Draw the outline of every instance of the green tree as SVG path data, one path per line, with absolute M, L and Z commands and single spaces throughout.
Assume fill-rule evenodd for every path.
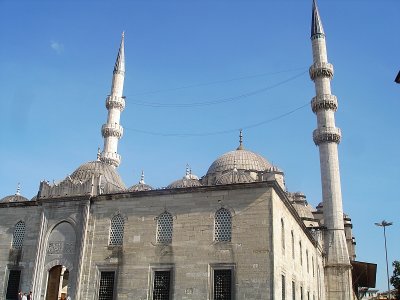
M 394 261 L 392 264 L 394 268 L 393 273 L 393 274 L 390 279 L 390 282 L 396 290 L 396 299 L 400 300 L 400 261 Z

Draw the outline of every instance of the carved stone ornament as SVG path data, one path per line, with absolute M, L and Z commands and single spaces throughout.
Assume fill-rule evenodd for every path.
M 48 243 L 47 252 L 49 254 L 74 254 L 75 250 L 75 243 L 73 242 L 65 242 L 58 241 L 54 242 L 50 242 Z
M 323 128 L 319 128 L 313 131 L 313 139 L 315 144 L 318 145 L 322 143 L 329 142 L 334 142 L 338 144 L 340 143 L 341 137 L 341 131 L 339 128 L 333 127 L 327 127 Z
M 118 167 L 121 161 L 121 157 L 119 154 L 115 153 L 105 152 L 107 153 L 102 153 L 100 159 L 103 162 L 107 164 L 114 165 L 112 166 Z
M 117 137 L 119 139 L 122 137 L 123 133 L 123 128 L 121 125 L 117 124 L 112 125 L 108 124 L 104 124 L 101 129 L 102 135 L 105 138 L 111 136 Z
M 125 101 L 123 97 L 118 97 L 110 95 L 109 95 L 106 100 L 106 107 L 108 110 L 114 108 L 118 109 L 121 111 L 123 111 L 125 107 Z
M 321 77 L 325 77 L 331 79 L 333 78 L 334 72 L 333 65 L 329 63 L 323 62 L 317 62 L 312 65 L 309 70 L 310 77 L 313 81 L 317 78 Z
M 338 102 L 336 96 L 328 94 L 322 94 L 324 95 L 320 95 L 313 98 L 311 104 L 312 110 L 315 114 L 316 113 L 320 110 L 331 110 L 336 111 L 338 107 Z

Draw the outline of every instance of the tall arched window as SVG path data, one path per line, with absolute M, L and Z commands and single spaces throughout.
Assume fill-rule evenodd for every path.
M 162 244 L 168 244 L 172 243 L 173 229 L 173 216 L 168 212 L 163 212 L 162 214 L 157 217 L 157 226 L 156 239 L 157 243 Z
M 300 264 L 303 265 L 302 249 L 302 244 L 300 240 L 299 245 L 299 252 L 300 260 Z
M 109 243 L 110 246 L 120 246 L 123 244 L 124 226 L 125 221 L 121 214 L 116 214 L 111 220 L 110 234 Z
M 224 208 L 220 208 L 215 214 L 214 235 L 214 240 L 217 241 L 226 241 L 230 242 L 231 240 L 231 228 L 232 226 L 231 215 L 230 211 Z
M 285 250 L 285 227 L 283 219 L 281 219 L 281 239 L 282 251 L 284 254 Z
M 295 259 L 295 249 L 294 234 L 293 229 L 291 232 L 291 244 L 292 254 L 292 258 Z
M 25 222 L 21 221 L 19 221 L 15 226 L 13 236 L 12 244 L 12 248 L 15 249 L 19 250 L 22 249 L 23 242 L 25 234 Z

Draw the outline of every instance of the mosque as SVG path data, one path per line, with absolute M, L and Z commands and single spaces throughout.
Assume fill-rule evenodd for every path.
M 240 135 L 238 147 L 219 157 L 213 162 L 204 176 L 198 177 L 188 168 L 184 177 L 173 182 L 165 188 L 155 189 L 145 183 L 143 173 L 140 182 L 130 187 L 125 185 L 118 173 L 121 158 L 118 152 L 118 141 L 123 137 L 123 128 L 120 124 L 120 116 L 126 106 L 123 92 L 125 68 L 124 35 L 121 42 L 113 72 L 111 92 L 106 98 L 107 120 L 101 129 L 104 145 L 96 160 L 84 163 L 66 178 L 57 183 L 41 182 L 36 196 L 30 200 L 18 193 L 0 199 L 0 283 L 0 299 L 18 299 L 18 290 L 32 291 L 35 299 L 51 300 L 64 299 L 69 295 L 73 300 L 88 299 L 110 300 L 117 299 L 135 300 L 194 299 L 224 300 L 233 299 L 270 299 L 345 300 L 354 299 L 352 280 L 352 263 L 355 259 L 355 240 L 352 234 L 351 218 L 343 213 L 338 154 L 337 150 L 342 131 L 334 125 L 338 101 L 331 91 L 330 83 L 334 73 L 332 64 L 328 63 L 325 36 L 317 6 L 314 0 L 312 10 L 311 37 L 313 62 L 309 70 L 310 78 L 314 82 L 316 94 L 310 103 L 317 120 L 317 127 L 313 133 L 313 139 L 319 150 L 323 201 L 315 208 L 308 204 L 305 194 L 286 190 L 284 172 L 263 157 L 246 148 Z

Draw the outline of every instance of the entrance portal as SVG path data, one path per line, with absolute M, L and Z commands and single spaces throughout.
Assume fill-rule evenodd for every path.
M 57 265 L 49 270 L 48 279 L 47 285 L 46 300 L 62 300 L 66 299 L 68 291 L 69 271 L 66 267 L 61 265 Z

